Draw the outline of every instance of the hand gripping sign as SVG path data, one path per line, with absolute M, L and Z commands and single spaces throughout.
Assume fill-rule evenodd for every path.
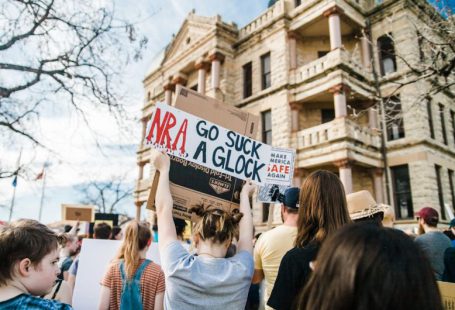
M 267 171 L 272 155 L 273 148 L 271 146 L 239 134 L 162 103 L 158 103 L 147 128 L 146 143 L 158 149 L 164 149 L 170 154 L 235 177 L 243 179 L 248 178 L 261 185 L 271 181 Z

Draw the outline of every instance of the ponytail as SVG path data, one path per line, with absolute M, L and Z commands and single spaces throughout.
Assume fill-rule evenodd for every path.
M 128 278 L 132 278 L 139 264 L 139 252 L 145 248 L 148 244 L 151 237 L 151 232 L 149 227 L 147 223 L 133 220 L 126 226 L 125 232 L 125 236 L 119 251 L 117 258 L 124 260 L 125 270 L 126 274 Z

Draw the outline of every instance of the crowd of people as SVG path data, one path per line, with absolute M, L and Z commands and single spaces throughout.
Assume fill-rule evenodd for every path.
M 172 217 L 173 202 L 169 185 L 170 158 L 165 154 L 155 151 L 152 163 L 160 173 L 156 197 L 157 227 L 151 227 L 147 222 L 131 221 L 122 229 L 102 223 L 95 226 L 93 238 L 122 240 L 116 257 L 112 259 L 100 283 L 99 309 L 257 309 L 259 302 L 246 302 L 253 296 L 252 289 L 264 281 L 263 303 L 270 309 L 443 309 L 437 280 L 455 282 L 455 219 L 451 223 L 448 231 L 442 232 L 438 229 L 439 215 L 435 209 L 426 206 L 416 214 L 420 228 L 416 235 L 389 227 L 393 213 L 388 206 L 377 204 L 367 190 L 346 195 L 342 184 L 336 175 L 328 171 L 318 170 L 307 176 L 300 188 L 288 188 L 280 199 L 283 224 L 255 237 L 250 200 L 255 188 L 251 181 L 246 181 L 241 191 L 239 209 L 229 211 L 209 205 L 196 205 L 191 208 L 194 218 L 191 248 L 184 240 L 185 222 Z M 71 309 L 72 293 L 78 273 L 80 240 L 76 237 L 77 225 L 66 233 L 58 235 L 46 226 L 34 220 L 19 220 L 0 226 L 0 309 Z M 151 243 L 158 241 L 160 266 L 145 257 Z

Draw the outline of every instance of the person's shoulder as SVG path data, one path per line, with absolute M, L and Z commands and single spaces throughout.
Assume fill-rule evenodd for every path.
M 319 247 L 316 245 L 312 244 L 304 247 L 295 247 L 288 251 L 283 258 L 283 259 L 294 260 L 299 260 L 303 257 L 305 257 L 309 255 L 312 255 L 317 252 Z
M 70 305 L 59 302 L 60 301 L 46 299 L 25 294 L 23 294 L 14 298 L 14 303 L 16 306 L 12 305 L 12 307 L 20 309 L 40 309 L 61 310 L 71 310 L 72 308 Z M 6 304 L 6 309 L 10 308 Z
M 146 270 L 148 270 L 154 273 L 158 272 L 158 273 L 162 271 L 161 266 L 154 262 L 150 260 L 149 261 L 149 262 L 146 268 Z

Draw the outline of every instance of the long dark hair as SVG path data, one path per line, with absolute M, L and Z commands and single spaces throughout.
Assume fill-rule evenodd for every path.
M 394 309 L 399 310 L 412 309 L 431 310 L 442 310 L 441 298 L 431 266 L 424 254 L 406 234 L 398 230 L 387 228 L 382 228 L 365 224 L 352 224 L 341 229 L 335 234 L 326 240 L 319 251 L 315 265 L 315 269 L 311 277 L 299 299 L 298 309 L 341 310 L 360 310 L 367 309 L 371 310 Z
M 307 245 L 311 242 L 321 243 L 329 235 L 347 223 L 351 222 L 347 208 L 346 198 L 343 186 L 340 180 L 334 173 L 324 170 L 317 170 L 309 175 L 304 181 L 300 189 L 299 206 L 298 231 L 295 243 L 295 247 L 303 247 Z

